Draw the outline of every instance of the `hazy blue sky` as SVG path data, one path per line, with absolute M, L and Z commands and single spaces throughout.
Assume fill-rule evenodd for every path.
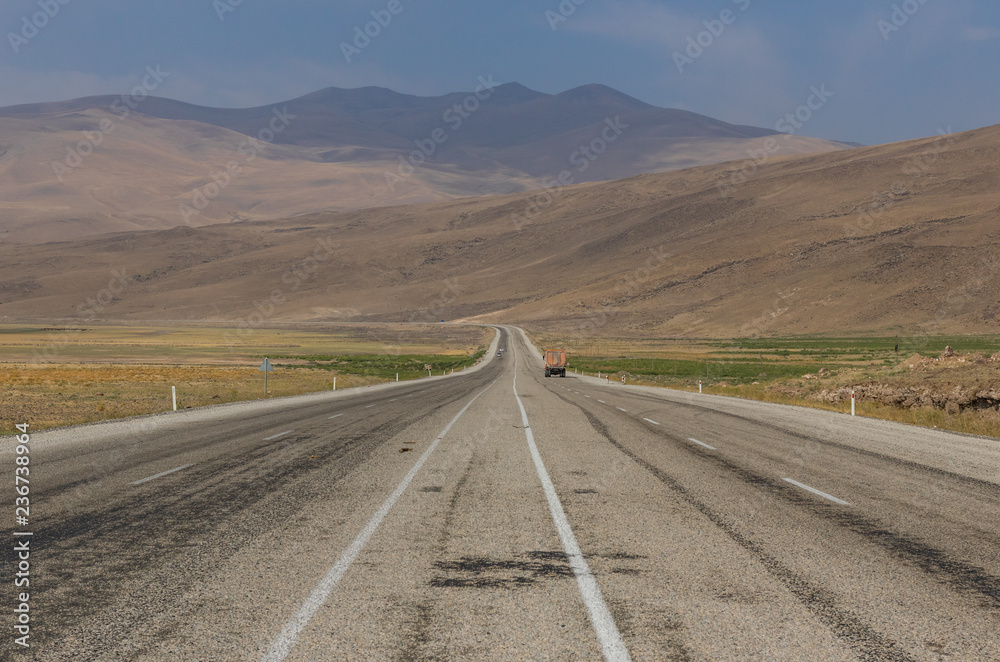
M 963 130 L 1000 123 L 1000 4 L 995 0 L 860 0 L 777 2 L 758 0 L 562 0 L 531 0 L 153 0 L 3 0 L 0 4 L 0 106 L 129 91 L 152 65 L 169 74 L 153 93 L 194 103 L 222 106 L 263 105 L 328 87 L 384 86 L 406 93 L 429 95 L 474 89 L 478 77 L 492 74 L 497 82 L 517 82 L 551 94 L 590 82 L 604 83 L 654 105 L 688 109 L 728 121 L 770 127 L 809 99 L 812 86 L 833 93 L 799 132 L 811 136 L 875 143 L 932 135 L 940 128 Z M 342 45 L 374 19 L 372 11 L 386 23 L 365 47 L 345 58 Z M 691 58 L 679 69 L 675 53 Z

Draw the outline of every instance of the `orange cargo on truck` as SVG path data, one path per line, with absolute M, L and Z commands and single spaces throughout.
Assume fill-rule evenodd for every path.
M 545 374 L 546 378 L 553 375 L 558 375 L 562 377 L 566 376 L 567 355 L 565 350 L 561 349 L 546 349 L 544 352 Z

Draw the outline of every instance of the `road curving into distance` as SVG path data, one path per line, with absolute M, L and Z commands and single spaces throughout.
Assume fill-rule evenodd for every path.
M 1000 660 L 1000 442 L 824 412 L 630 386 L 584 377 L 545 378 L 537 351 L 517 328 L 501 327 L 491 357 L 477 369 L 441 378 L 247 405 L 208 409 L 35 434 L 32 461 L 32 647 L 21 651 L 10 634 L 2 644 L 4 660 L 585 660 Z M 11 445 L 4 443 L 0 465 L 13 468 Z M 15 560 L 4 554 L 3 577 L 12 577 Z M 5 604 L 15 600 L 13 584 L 5 580 Z

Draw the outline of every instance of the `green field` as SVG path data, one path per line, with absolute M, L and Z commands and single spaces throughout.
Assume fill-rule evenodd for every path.
M 978 434 L 1000 437 L 1000 336 L 839 337 L 803 337 L 720 340 L 674 339 L 586 338 L 541 334 L 528 334 L 538 347 L 562 347 L 568 351 L 571 370 L 591 375 L 610 375 L 615 381 L 623 377 L 630 383 L 696 391 L 701 381 L 703 392 L 849 412 L 851 389 L 858 390 L 857 409 L 860 415 Z M 950 345 L 955 356 L 943 354 Z
M 484 356 L 486 349 L 481 349 L 469 355 L 440 355 L 420 354 L 416 355 L 372 354 L 342 355 L 289 355 L 277 357 L 273 362 L 276 367 L 304 370 L 320 370 L 388 380 L 396 379 L 409 380 L 434 375 L 441 375 L 473 366 Z M 291 360 L 296 363 L 286 363 Z

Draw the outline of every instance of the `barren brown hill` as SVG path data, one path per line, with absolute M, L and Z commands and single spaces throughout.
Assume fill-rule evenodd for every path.
M 420 203 L 538 189 L 548 180 L 568 171 L 576 184 L 742 158 L 775 131 L 731 124 L 686 111 L 657 108 L 600 85 L 586 86 L 557 95 L 540 94 L 514 83 L 433 98 L 404 95 L 380 88 L 328 89 L 272 106 L 243 109 L 208 108 L 155 97 L 124 102 L 118 97 L 93 97 L 63 102 L 0 108 L 0 236 L 15 243 L 86 237 L 109 232 L 282 218 L 307 213 Z M 804 137 L 782 136 L 777 153 L 821 152 L 844 148 L 845 144 Z
M 206 319 L 242 322 L 248 328 L 267 320 L 502 320 L 569 332 L 733 337 L 766 334 L 892 332 L 1000 332 L 1000 126 L 970 132 L 812 156 L 769 157 L 760 163 L 736 162 L 548 191 L 425 205 L 310 215 L 287 220 L 124 233 L 81 241 L 0 249 L 0 321 L 47 318 L 176 320 Z

